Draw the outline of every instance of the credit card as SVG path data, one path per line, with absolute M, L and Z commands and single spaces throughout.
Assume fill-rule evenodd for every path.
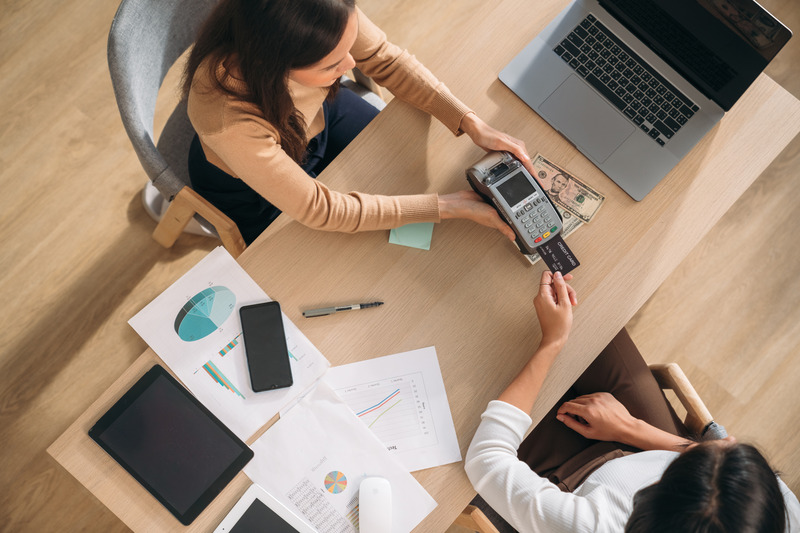
M 556 236 L 545 244 L 538 247 L 537 251 L 552 273 L 559 272 L 564 275 L 578 267 L 580 263 L 564 241 L 561 235 Z

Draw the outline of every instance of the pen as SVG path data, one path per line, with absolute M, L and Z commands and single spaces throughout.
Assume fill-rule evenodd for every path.
M 330 307 L 310 310 L 303 312 L 303 316 L 307 318 L 330 315 L 340 311 L 344 311 L 362 309 L 383 305 L 384 302 L 378 302 L 355 304 L 351 305 Z

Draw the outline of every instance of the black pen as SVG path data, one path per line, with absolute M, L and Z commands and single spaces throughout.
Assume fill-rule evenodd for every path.
M 355 304 L 351 305 L 330 307 L 310 310 L 303 312 L 303 316 L 307 318 L 330 315 L 340 311 L 344 311 L 362 309 L 383 305 L 384 302 L 378 302 Z

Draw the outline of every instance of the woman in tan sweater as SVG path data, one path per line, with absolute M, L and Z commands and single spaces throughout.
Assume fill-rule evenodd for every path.
M 246 242 L 250 243 L 282 212 L 305 225 L 321 230 L 352 232 L 393 228 L 414 222 L 435 222 L 449 218 L 464 218 L 497 229 L 513 241 L 513 231 L 472 190 L 453 193 L 389 196 L 334 192 L 314 178 L 378 112 L 345 88 L 339 88 L 339 77 L 354 66 L 398 97 L 433 115 L 458 136 L 464 132 L 482 149 L 511 151 L 529 167 L 531 162 L 523 143 L 486 125 L 409 53 L 388 42 L 384 33 L 355 6 L 355 0 L 223 0 L 209 17 L 190 56 L 185 73 L 184 90 L 188 99 L 188 115 L 197 133 L 190 152 L 189 165 L 193 188 L 237 222 Z

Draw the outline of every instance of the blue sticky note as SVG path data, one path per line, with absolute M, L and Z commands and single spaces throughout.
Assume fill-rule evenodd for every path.
M 430 250 L 434 223 L 416 223 L 399 227 L 391 230 L 389 238 L 389 243 L 427 250 Z

